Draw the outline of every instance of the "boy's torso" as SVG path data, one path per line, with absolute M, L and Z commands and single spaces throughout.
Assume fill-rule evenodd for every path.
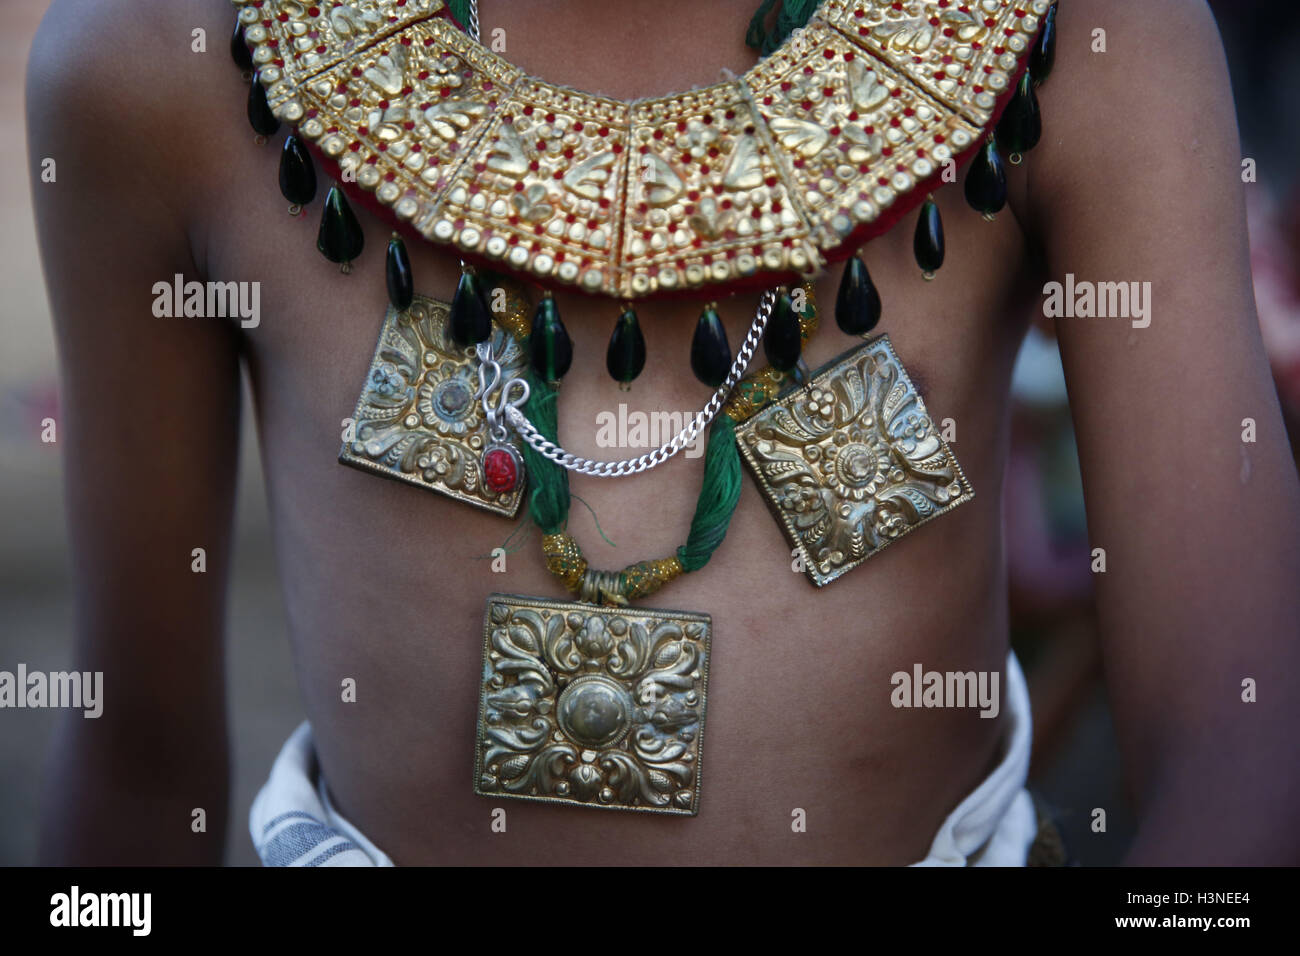
M 366 375 L 386 302 L 382 265 L 388 228 L 358 207 L 367 247 L 347 277 L 314 249 L 320 198 L 300 220 L 287 217 L 276 184 L 279 136 L 260 149 L 250 143 L 238 73 L 231 66 L 214 83 L 209 147 L 225 156 L 227 176 L 205 184 L 206 231 L 195 239 L 205 279 L 261 281 L 261 324 L 245 333 L 276 546 L 299 681 L 325 776 L 339 809 L 398 863 L 912 862 L 924 856 L 939 821 L 979 782 L 996 756 L 1002 720 L 980 719 L 977 708 L 899 709 L 892 706 L 890 675 L 899 670 L 996 671 L 1006 660 L 1007 622 L 1000 506 L 1010 374 L 1033 284 L 1018 215 L 1026 212 L 1025 171 L 1011 171 L 1011 204 L 990 224 L 964 204 L 959 183 L 937 193 L 947 237 L 948 261 L 932 283 L 924 281 L 912 257 L 913 214 L 866 248 L 864 257 L 885 301 L 881 324 L 936 419 L 954 420 L 954 452 L 976 491 L 975 499 L 917 531 L 823 589 L 791 569 L 790 547 L 748 475 L 726 540 L 706 568 L 677 580 L 644 604 L 709 613 L 714 627 L 701 813 L 690 821 L 483 799 L 471 791 L 484 601 L 493 590 L 565 598 L 542 564 L 537 533 L 494 574 L 488 555 L 514 531 L 516 522 L 336 464 L 341 432 Z M 729 2 L 662 15 L 679 26 L 636 48 L 611 12 L 483 4 L 484 30 L 503 20 L 509 57 L 526 70 L 560 82 L 631 98 L 715 79 L 699 62 L 741 70 L 753 59 L 739 45 L 751 4 Z M 558 300 L 576 355 L 560 393 L 559 432 L 566 448 L 596 458 L 627 457 L 646 449 L 599 447 L 598 414 L 614 410 L 695 412 L 710 395 L 689 371 L 690 339 L 703 299 L 638 305 L 649 361 L 629 393 L 620 392 L 605 370 L 604 355 L 617 303 L 562 294 Z M 587 509 L 575 503 L 570 527 L 594 566 L 611 568 L 671 553 L 686 537 L 704 460 L 680 456 L 644 475 L 614 480 L 573 477 L 571 484 L 617 549 L 603 543 Z M 457 259 L 445 250 L 409 242 L 418 293 L 449 301 L 458 275 Z M 823 323 L 804 354 L 814 368 L 857 344 L 837 329 L 832 316 L 841 265 L 816 283 Z M 752 291 L 718 301 L 733 349 L 743 336 L 758 297 Z M 507 832 L 492 832 L 491 809 L 508 809 Z M 807 832 L 791 831 L 794 809 L 806 810 Z M 356 680 L 356 702 L 340 700 L 345 678 Z

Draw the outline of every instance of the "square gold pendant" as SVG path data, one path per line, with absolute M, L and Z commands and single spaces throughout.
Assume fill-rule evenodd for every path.
M 345 440 L 338 458 L 342 463 L 432 490 L 499 514 L 514 517 L 525 491 L 521 474 L 509 490 L 495 493 L 485 479 L 483 456 L 491 443 L 481 402 L 474 398 L 478 384 L 474 348 L 454 345 L 448 330 L 450 309 L 449 304 L 417 295 L 408 309 L 400 311 L 388 306 L 372 361 L 352 419 L 351 440 Z M 493 344 L 505 380 L 523 373 L 527 355 L 514 339 L 494 323 Z
M 886 336 L 881 335 L 822 368 L 804 387 L 797 387 L 735 429 L 739 447 L 769 505 L 777 517 L 811 581 L 819 587 L 829 583 L 912 530 L 974 497 L 974 492 L 951 451 L 940 434 Z
M 682 611 L 610 607 L 497 593 L 488 598 L 484 624 L 484 647 L 475 768 L 474 793 L 490 797 L 509 797 L 553 803 L 691 816 L 698 812 L 711 626 L 709 615 Z

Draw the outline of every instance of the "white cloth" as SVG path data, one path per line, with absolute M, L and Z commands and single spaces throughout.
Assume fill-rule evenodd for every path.
M 1024 866 L 1038 831 L 1037 816 L 1032 798 L 1026 788 L 1032 741 L 1032 721 L 1027 683 L 1013 650 L 1007 658 L 1003 707 L 1008 723 L 1002 757 L 997 767 L 949 815 L 940 827 L 925 858 L 913 866 Z
M 1038 829 L 1033 801 L 1025 787 L 1029 764 L 1032 727 L 1027 684 L 1013 651 L 1007 657 L 1004 707 L 1008 724 L 1002 759 L 989 776 L 956 807 L 939 828 L 926 858 L 913 866 L 1023 866 Z M 304 721 L 290 737 L 275 762 L 269 778 L 253 802 L 249 819 L 251 837 L 264 866 L 394 866 L 391 860 L 333 807 L 315 759 L 310 724 Z
M 392 861 L 333 807 L 315 757 L 310 724 L 304 721 L 289 738 L 275 761 L 269 777 L 252 804 L 249 819 L 250 834 L 259 857 L 265 866 L 393 866 Z

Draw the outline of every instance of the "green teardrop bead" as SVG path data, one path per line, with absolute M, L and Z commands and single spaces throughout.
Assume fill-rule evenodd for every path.
M 336 185 L 331 187 L 324 204 L 318 235 L 317 248 L 331 262 L 346 263 L 358 258 L 364 246 L 364 234 L 341 189 Z
M 942 267 L 945 254 L 944 234 L 939 209 L 933 200 L 927 199 L 921 209 L 914 237 L 914 255 L 918 265 L 925 273 L 932 274 Z
M 967 172 L 964 188 L 966 202 L 975 210 L 987 216 L 997 213 L 1005 206 L 1007 199 L 1007 184 L 1005 170 L 995 140 L 990 136 L 973 159 Z
M 280 123 L 270 108 L 268 102 L 265 89 L 260 80 L 259 75 L 255 74 L 252 79 L 247 106 L 247 114 L 250 124 L 256 133 L 269 138 L 279 129 Z
M 285 140 L 281 154 L 279 170 L 279 183 L 282 194 L 289 202 L 301 206 L 305 206 L 314 200 L 317 190 L 317 182 L 313 164 L 309 154 L 297 133 L 291 133 Z
M 463 348 L 472 346 L 489 338 L 492 330 L 491 319 L 484 296 L 475 273 L 467 268 L 462 271 L 451 305 L 448 324 L 453 342 Z
M 844 269 L 836 300 L 835 315 L 837 326 L 848 335 L 863 335 L 874 329 L 880 319 L 882 308 L 880 296 L 869 275 L 867 268 L 858 255 L 853 255 Z
M 1057 5 L 1054 3 L 1045 14 L 1038 38 L 1031 52 L 1030 71 L 1036 84 L 1040 84 L 1048 78 L 1054 65 L 1057 32 L 1056 27 Z
M 794 310 L 791 296 L 783 291 L 778 297 L 764 334 L 763 341 L 764 352 L 769 364 L 779 371 L 788 371 L 797 364 L 801 353 L 802 339 L 798 317 Z
M 1042 129 L 1041 115 L 1030 72 L 1026 70 L 1017 85 L 1016 92 L 1006 107 L 997 127 L 996 136 L 1000 145 L 1011 153 L 1026 153 L 1040 141 Z
M 236 17 L 234 32 L 231 39 L 231 53 L 234 61 L 240 70 L 251 70 L 254 66 L 250 50 L 246 44 L 243 24 Z
M 608 346 L 606 357 L 607 370 L 612 377 L 621 384 L 626 385 L 635 379 L 643 370 L 646 359 L 646 350 L 644 338 L 635 310 L 630 305 L 625 308 L 616 321 Z
M 390 302 L 397 311 L 407 310 L 413 301 L 414 289 L 410 260 L 403 240 L 395 234 L 389 241 L 386 264 L 386 283 Z
M 567 372 L 571 366 L 573 353 L 571 340 L 560 317 L 558 307 L 550 294 L 546 294 L 540 302 L 534 315 L 529 343 L 532 369 L 546 382 L 558 382 Z
M 701 313 L 693 337 L 690 356 L 691 370 L 701 382 L 715 389 L 722 385 L 730 369 L 732 356 L 725 330 L 714 305 L 710 304 Z

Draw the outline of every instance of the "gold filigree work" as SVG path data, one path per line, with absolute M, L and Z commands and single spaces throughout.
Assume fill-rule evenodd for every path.
M 759 486 L 813 583 L 820 587 L 836 579 L 908 532 L 974 497 L 971 486 L 884 335 L 857 348 L 815 375 L 806 387 L 796 389 L 736 428 L 739 447 Z
M 542 549 L 547 569 L 558 578 L 568 590 L 586 602 L 609 606 L 626 606 L 629 601 L 648 596 L 686 572 L 677 556 L 634 563 L 616 572 L 591 569 L 576 540 L 566 532 L 542 536 Z
M 485 486 L 481 457 L 490 443 L 483 406 L 474 397 L 478 384 L 474 348 L 458 348 L 452 341 L 448 332 L 449 304 L 417 295 L 408 309 L 401 312 L 388 306 L 368 374 L 353 414 L 352 439 L 343 441 L 339 462 L 436 491 L 504 516 L 515 516 L 523 496 L 523 481 L 507 492 L 496 494 Z M 494 322 L 493 347 L 506 379 L 522 374 L 527 356 L 516 340 Z
M 938 0 L 827 0 L 802 30 L 740 78 L 699 90 L 629 102 L 591 95 L 532 78 L 456 29 L 439 0 L 358 0 L 308 5 L 296 0 L 236 0 L 271 108 L 423 236 L 513 272 L 630 300 L 770 274 L 815 275 L 839 246 L 858 241 L 878 219 L 954 158 L 976 144 L 1030 45 L 1049 0 L 974 0 L 961 8 Z
M 647 609 L 602 609 L 590 605 L 495 593 L 488 599 L 484 625 L 484 649 L 474 787 L 479 795 L 693 816 L 699 807 L 711 620 L 701 613 Z

